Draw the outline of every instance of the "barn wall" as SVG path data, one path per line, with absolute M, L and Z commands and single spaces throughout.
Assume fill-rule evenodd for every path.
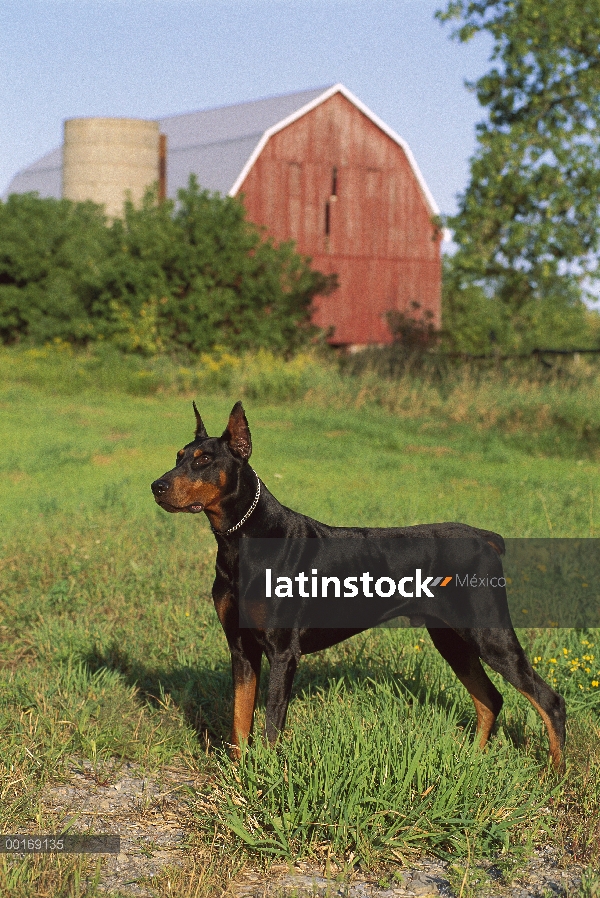
M 332 342 L 344 344 L 385 343 L 391 339 L 384 316 L 387 310 L 408 311 L 414 301 L 433 314 L 436 326 L 440 326 L 440 302 L 441 280 L 440 243 L 431 222 L 431 214 L 403 150 L 339 92 L 269 139 L 241 188 L 249 219 L 265 226 L 277 242 L 293 238 L 301 252 L 312 257 L 314 267 L 327 273 L 338 272 L 341 287 L 329 297 L 319 297 L 314 322 L 323 327 L 335 324 Z

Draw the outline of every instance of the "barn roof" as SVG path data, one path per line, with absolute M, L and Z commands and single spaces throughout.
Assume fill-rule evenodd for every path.
M 167 184 L 169 196 L 175 197 L 180 188 L 187 186 L 190 174 L 195 173 L 202 187 L 225 194 L 236 195 L 258 156 L 270 137 L 336 93 L 341 93 L 403 149 L 419 183 L 430 212 L 437 215 L 439 211 L 407 143 L 373 113 L 341 83 L 328 87 L 286 94 L 280 96 L 158 119 L 161 131 L 167 135 Z M 18 173 L 9 184 L 6 194 L 36 191 L 43 197 L 60 197 L 62 177 L 62 147 L 58 147 Z
M 175 196 L 179 188 L 187 186 L 190 172 L 195 172 L 202 187 L 228 194 L 266 131 L 300 110 L 323 94 L 325 89 L 320 88 L 275 97 L 181 115 L 172 116 L 159 120 L 161 131 L 167 135 L 167 155 L 168 163 L 167 182 L 169 195 Z

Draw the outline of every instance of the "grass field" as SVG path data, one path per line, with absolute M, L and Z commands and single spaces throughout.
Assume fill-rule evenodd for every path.
M 488 751 L 473 749 L 474 713 L 469 699 L 421 630 L 377 630 L 303 661 L 297 676 L 285 735 L 275 752 L 257 740 L 235 767 L 221 748 L 229 730 L 231 687 L 227 646 L 210 601 L 215 545 L 205 518 L 166 515 L 153 502 L 148 484 L 174 463 L 175 451 L 192 438 L 194 424 L 190 399 L 195 396 L 210 434 L 221 433 L 234 400 L 243 395 L 253 437 L 253 467 L 283 503 L 332 524 L 380 526 L 455 519 L 515 536 L 590 537 L 600 532 L 597 374 L 574 371 L 558 382 L 456 376 L 452 383 L 421 382 L 414 374 L 390 384 L 367 374 L 351 379 L 313 360 L 206 360 L 200 369 L 62 352 L 4 350 L 0 355 L 3 489 L 0 501 L 2 553 L 0 576 L 0 826 L 15 833 L 34 821 L 41 831 L 56 831 L 62 821 L 47 815 L 42 798 L 46 784 L 62 776 L 68 759 L 130 758 L 147 771 L 176 766 L 207 774 L 211 787 L 192 798 L 194 850 L 219 861 L 204 890 L 213 895 L 236 864 L 326 856 L 346 867 L 378 868 L 425 851 L 457 855 L 497 856 L 507 864 L 523 859 L 536 841 L 550 842 L 582 861 L 597 864 L 600 830 L 600 640 L 597 630 L 519 631 L 540 672 L 568 699 L 568 774 L 560 781 L 548 770 L 546 737 L 536 713 L 511 687 L 499 683 L 506 705 Z M 91 895 L 85 861 L 48 858 L 0 862 L 0 895 Z M 182 878 L 178 894 L 196 894 Z M 159 881 L 156 894 L 173 894 Z

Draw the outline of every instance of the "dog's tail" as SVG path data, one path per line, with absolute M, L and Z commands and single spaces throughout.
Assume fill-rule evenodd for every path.
M 503 537 L 495 532 L 478 528 L 473 528 L 486 542 L 490 544 L 499 555 L 505 555 L 505 543 Z

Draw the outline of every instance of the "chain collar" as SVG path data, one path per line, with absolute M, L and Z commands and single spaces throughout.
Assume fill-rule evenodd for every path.
M 254 511 L 258 503 L 260 496 L 260 491 L 261 487 L 259 478 L 255 471 L 251 468 L 257 480 L 257 490 L 252 504 L 249 509 L 239 522 L 225 531 L 218 531 L 211 525 L 213 533 L 224 536 L 230 535 L 236 531 L 247 521 Z

